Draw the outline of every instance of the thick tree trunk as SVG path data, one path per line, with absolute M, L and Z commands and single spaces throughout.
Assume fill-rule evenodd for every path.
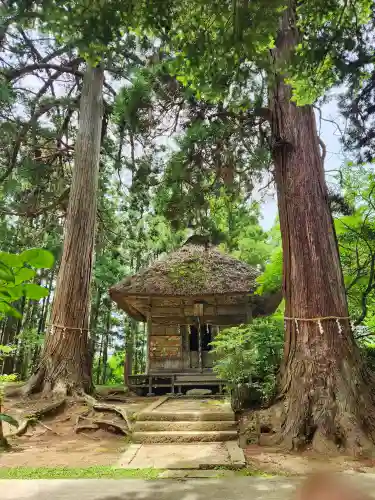
M 273 152 L 284 260 L 284 287 L 286 324 L 284 365 L 282 391 L 284 402 L 281 426 L 275 440 L 295 449 L 310 443 L 318 451 L 332 451 L 341 448 L 354 453 L 360 453 L 371 448 L 375 427 L 373 397 L 369 385 L 370 377 L 362 361 L 352 335 L 338 249 L 331 214 L 329 208 L 323 163 L 320 153 L 314 113 L 311 106 L 297 107 L 291 100 L 291 90 L 281 77 L 277 77 L 270 94 L 270 106 L 272 113 Z M 298 34 L 295 28 L 294 1 L 289 0 L 289 8 L 284 12 L 273 55 L 275 69 L 288 60 L 297 40 Z M 332 316 L 343 319 L 318 319 Z
M 51 314 L 51 326 L 37 372 L 31 378 L 26 389 L 27 392 L 43 391 L 64 394 L 90 392 L 92 388 L 88 337 L 91 276 L 95 235 L 97 196 L 103 101 L 102 95 L 104 76 L 102 67 L 93 68 L 88 66 L 85 74 L 80 109 L 79 128 L 76 141 L 75 160 L 66 221 L 63 251 Z

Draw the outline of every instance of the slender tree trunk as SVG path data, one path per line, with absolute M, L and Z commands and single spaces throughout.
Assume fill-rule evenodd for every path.
M 102 385 L 106 384 L 107 373 L 108 353 L 108 348 L 110 331 L 111 323 L 111 303 L 108 308 L 106 322 L 106 330 L 104 339 L 103 352 L 103 366 L 102 381 Z
M 43 305 L 38 324 L 38 328 L 37 333 L 38 339 L 41 337 L 45 329 L 47 318 L 49 311 L 49 307 L 52 289 L 55 272 L 53 268 L 48 281 L 48 295 L 43 301 Z M 32 355 L 31 364 L 31 371 L 35 371 L 37 367 L 38 362 L 41 349 L 40 345 L 38 342 L 34 347 Z
M 14 345 L 20 342 L 19 337 L 21 331 L 22 319 L 17 319 L 13 317 L 8 317 L 6 320 L 3 343 L 5 345 Z M 5 357 L 4 362 L 3 369 L 3 373 L 6 374 L 18 373 L 17 368 L 18 353 L 15 349 L 11 355 Z M 24 315 L 25 305 L 26 301 L 24 297 L 21 300 L 17 302 L 15 306 L 20 312 L 22 316 Z
M 66 221 L 63 251 L 51 314 L 51 328 L 46 340 L 44 351 L 37 371 L 31 378 L 26 388 L 27 392 L 43 391 L 64 394 L 91 392 L 92 386 L 88 336 L 91 276 L 95 236 L 98 178 L 103 108 L 103 92 L 104 73 L 102 67 L 93 68 L 88 65 L 85 73 L 80 108 L 79 128 L 76 141 L 75 160 Z
M 282 385 L 283 409 L 280 429 L 274 440 L 282 443 L 291 449 L 298 449 L 310 443 L 318 451 L 337 451 L 338 447 L 353 453 L 360 453 L 371 448 L 374 431 L 373 397 L 368 383 L 371 378 L 366 370 L 354 341 L 348 317 L 348 310 L 336 238 L 329 206 L 322 159 L 320 153 L 314 113 L 311 106 L 297 107 L 291 100 L 291 90 L 281 77 L 277 77 L 270 94 L 270 105 L 272 117 L 273 152 L 284 260 L 284 284 L 286 327 L 284 368 Z M 289 0 L 289 6 L 283 15 L 273 54 L 275 69 L 288 60 L 297 42 L 298 36 L 296 25 L 294 0 Z M 322 318 L 332 316 L 344 319 L 335 319 L 306 321 L 293 318 Z
M 124 376 L 124 380 L 125 386 L 129 387 L 129 376 L 132 375 L 133 369 L 132 362 L 133 364 L 133 320 L 131 319 L 129 320 L 128 329 L 125 338 L 125 357 Z
M 3 345 L 12 345 L 15 343 L 17 324 L 17 319 L 13 317 L 8 317 L 5 324 L 4 328 L 3 339 L 2 341 Z M 3 361 L 3 374 L 13 374 L 13 369 L 15 362 L 15 356 L 13 353 L 10 355 L 5 357 Z
M 100 308 L 102 292 L 100 288 L 98 288 L 97 291 L 95 303 L 91 314 L 90 329 L 90 335 L 91 333 L 90 342 L 90 361 L 91 371 L 93 368 L 95 354 L 98 342 L 98 338 L 97 330 Z
M 139 357 L 138 359 L 139 351 L 138 353 L 139 345 L 139 335 L 138 326 L 135 322 L 133 325 L 133 366 L 134 374 L 138 374 L 139 372 L 139 363 L 138 365 Z
M 31 301 L 26 301 L 24 297 L 21 302 L 21 310 L 22 318 L 19 319 L 17 323 L 17 331 L 16 335 L 17 341 L 17 350 L 13 369 L 13 373 L 18 374 L 21 380 L 25 380 L 26 376 L 24 370 L 25 360 L 27 363 L 29 344 L 25 335 L 21 336 L 21 331 L 31 330 L 33 326 L 33 318 L 38 307 L 38 303 Z

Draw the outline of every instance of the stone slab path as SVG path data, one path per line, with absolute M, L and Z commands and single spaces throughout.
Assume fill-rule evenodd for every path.
M 132 438 L 134 443 L 154 444 L 161 443 L 189 443 L 194 442 L 199 443 L 233 441 L 238 438 L 237 425 L 234 414 L 228 401 L 223 398 L 197 398 L 181 397 L 177 398 L 165 396 L 154 402 L 138 414 L 133 430 Z
M 128 480 L 107 480 L 103 479 L 93 480 L 0 480 L 0 492 L 1 500 L 70 500 L 74 498 L 85 500 L 197 500 L 294 500 L 294 492 L 301 479 L 291 478 L 226 477 L 222 479 L 190 479 L 184 480 L 162 479 L 151 481 L 126 479 Z M 375 474 L 355 474 L 352 479 L 358 488 L 375 498 Z
M 224 467 L 239 468 L 244 467 L 245 463 L 244 455 L 242 451 L 238 446 L 236 442 L 214 442 L 212 443 L 161 444 L 136 444 L 130 445 L 117 463 L 117 467 L 123 468 L 142 469 L 148 468 L 169 469 L 200 469 L 217 467 L 221 466 Z

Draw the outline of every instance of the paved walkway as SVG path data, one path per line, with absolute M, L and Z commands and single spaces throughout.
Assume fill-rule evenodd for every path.
M 197 469 L 217 467 L 221 466 L 226 467 L 241 468 L 245 466 L 245 458 L 242 449 L 239 448 L 236 442 L 214 442 L 210 443 L 165 444 L 132 444 L 123 454 L 117 464 L 117 467 L 121 468 L 144 469 L 148 468 L 171 469 Z
M 273 478 L 237 477 L 235 478 L 213 479 L 189 479 L 185 481 L 165 480 L 146 481 L 142 480 L 107 480 L 103 479 L 95 480 L 37 480 L 33 481 L 5 480 L 0 480 L 0 500 L 70 500 L 74 498 L 85 500 L 196 500 L 288 500 L 293 498 L 293 493 L 300 480 L 295 478 Z M 375 498 L 375 474 L 355 474 L 353 479 L 359 488 Z

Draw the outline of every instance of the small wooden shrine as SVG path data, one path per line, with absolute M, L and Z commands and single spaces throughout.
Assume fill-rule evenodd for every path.
M 152 393 L 154 387 L 165 387 L 175 391 L 175 386 L 180 393 L 183 388 L 209 386 L 221 387 L 224 381 L 218 381 L 212 371 L 213 357 L 210 343 L 221 328 L 246 323 L 254 317 L 270 314 L 275 311 L 281 300 L 281 293 L 265 297 L 254 295 L 258 270 L 232 257 L 205 243 L 198 244 L 189 240 L 184 246 L 155 262 L 135 275 L 128 277 L 110 289 L 110 295 L 117 305 L 135 319 L 147 323 L 148 345 L 147 374 L 129 376 L 129 384 L 132 389 L 148 387 L 148 392 Z

